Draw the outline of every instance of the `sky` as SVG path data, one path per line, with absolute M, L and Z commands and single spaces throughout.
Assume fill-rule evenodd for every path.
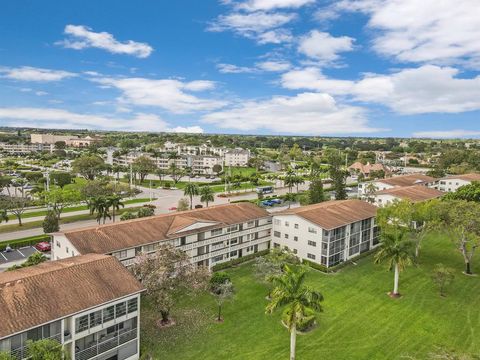
M 386 137 L 480 138 L 480 6 L 478 0 L 179 0 L 172 1 L 52 0 L 41 1 L 11 0 L 0 3 L 0 126 L 170 132 Z

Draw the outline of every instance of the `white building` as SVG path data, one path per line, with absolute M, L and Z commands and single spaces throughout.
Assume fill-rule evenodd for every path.
M 457 191 L 459 187 L 470 184 L 475 181 L 480 181 L 480 174 L 476 173 L 471 173 L 467 174 L 459 175 L 454 175 L 437 180 L 437 181 L 430 186 L 441 191 L 448 192 L 453 192 Z
M 66 142 L 73 139 L 78 138 L 77 136 L 65 135 L 42 134 L 31 134 L 31 143 L 34 144 L 54 144 L 57 142 L 62 141 Z
M 375 218 L 377 209 L 374 205 L 358 200 L 342 200 L 338 201 L 329 201 L 282 211 L 273 214 L 273 247 L 287 248 L 300 258 L 326 266 L 330 267 L 357 256 L 377 246 L 379 242 L 379 231 L 375 223 Z
M 226 151 L 225 150 L 224 156 L 225 162 L 225 166 L 242 166 L 244 167 L 248 165 L 248 162 L 250 158 L 250 152 L 249 150 L 241 149 L 231 149 Z
M 7 153 L 14 154 L 27 154 L 33 152 L 39 152 L 44 151 L 53 152 L 54 148 L 54 144 L 43 144 L 39 143 L 31 144 L 16 144 L 0 143 L 0 152 L 3 151 Z
M 186 252 L 194 263 L 200 266 L 211 266 L 261 251 L 269 248 L 271 237 L 271 217 L 267 211 L 251 203 L 238 203 L 214 206 L 207 208 L 165 214 L 89 228 L 74 230 L 53 234 L 52 256 L 55 260 L 83 254 L 96 253 L 114 255 L 126 266 L 131 265 L 140 253 L 153 253 L 161 244 L 170 244 Z
M 402 187 L 398 187 L 382 190 L 375 193 L 373 197 L 373 201 L 376 206 L 381 207 L 388 205 L 396 201 L 407 200 L 414 203 L 428 200 L 440 197 L 444 194 L 442 191 L 432 188 L 427 187 L 422 185 L 411 185 L 413 186 Z
M 27 359 L 26 346 L 28 340 L 52 339 L 62 344 L 72 360 L 135 360 L 139 359 L 140 337 L 139 325 L 140 313 L 140 294 L 143 290 L 141 284 L 114 257 L 95 254 L 55 261 L 46 262 L 38 265 L 0 274 L 0 304 L 1 308 L 0 327 L 0 350 L 10 353 L 17 359 Z
M 397 187 L 403 187 L 415 185 L 431 186 L 435 183 L 436 179 L 432 177 L 422 174 L 411 174 L 407 175 L 395 176 L 383 179 L 379 179 L 358 184 L 358 193 L 359 197 L 364 197 L 368 192 L 369 187 L 374 186 L 376 191 L 380 191 L 390 189 Z

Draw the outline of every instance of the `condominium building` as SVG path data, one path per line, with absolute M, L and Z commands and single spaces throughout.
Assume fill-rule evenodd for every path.
M 126 266 L 133 264 L 137 255 L 155 252 L 157 248 L 163 244 L 170 244 L 186 252 L 189 256 L 192 262 L 200 266 L 210 266 L 268 249 L 271 238 L 271 217 L 267 211 L 251 203 L 237 203 L 214 206 L 207 208 L 165 214 L 89 228 L 74 230 L 53 234 L 52 254 L 53 258 L 58 259 L 89 253 L 109 254 L 115 256 Z
M 356 200 L 335 200 L 281 211 L 273 214 L 273 235 L 272 240 L 274 248 L 287 248 L 300 258 L 326 266 L 330 267 L 357 256 L 379 245 L 379 230 L 375 222 L 377 207 L 364 201 Z
M 369 192 L 369 188 L 374 187 L 375 191 L 380 191 L 397 187 L 403 187 L 415 185 L 431 186 L 435 183 L 436 179 L 432 177 L 422 174 L 417 173 L 413 174 L 397 176 L 360 183 L 358 185 L 358 193 L 359 197 L 363 197 Z
M 248 150 L 237 148 L 239 149 L 231 149 L 227 150 L 224 154 L 225 166 L 247 166 L 250 158 L 250 151 Z
M 480 174 L 476 173 L 468 173 L 470 174 L 457 175 L 453 175 L 440 179 L 438 179 L 435 183 L 431 185 L 431 187 L 445 192 L 454 192 L 458 190 L 461 186 L 468 185 L 475 181 L 480 181 Z
M 414 203 L 428 200 L 440 197 L 445 193 L 441 191 L 434 188 L 430 188 L 422 185 L 411 185 L 413 186 L 398 187 L 382 190 L 375 193 L 372 199 L 374 204 L 380 207 L 388 205 L 396 201 L 406 200 Z
M 38 265 L 0 274 L 0 352 L 5 351 L 19 360 L 29 358 L 27 351 L 27 342 L 45 339 L 52 339 L 62 345 L 72 360 L 139 360 L 140 334 L 139 330 L 140 308 L 140 294 L 143 290 L 142 286 L 124 266 L 114 257 L 97 254 L 90 254 L 67 259 L 46 262 Z
M 74 138 L 78 138 L 77 136 L 67 135 L 63 135 L 43 134 L 32 134 L 30 135 L 31 139 L 31 143 L 34 144 L 54 144 L 57 142 L 62 141 L 66 142 Z
M 46 151 L 51 152 L 55 149 L 53 144 L 44 144 L 40 143 L 28 144 L 18 144 L 0 143 L 0 152 L 4 152 L 12 154 L 27 154 L 33 152 L 39 152 Z

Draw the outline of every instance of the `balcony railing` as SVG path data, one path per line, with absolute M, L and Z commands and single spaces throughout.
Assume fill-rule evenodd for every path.
M 11 356 L 18 360 L 25 359 L 29 359 L 30 357 L 28 354 L 28 350 L 27 346 L 23 346 L 23 347 L 12 350 L 11 351 Z M 61 334 L 57 334 L 46 338 L 44 338 L 41 340 L 48 339 L 49 339 L 57 341 L 60 346 L 61 342 Z
M 132 340 L 137 338 L 137 329 L 132 329 L 132 330 L 116 332 L 114 337 L 95 344 L 87 348 L 76 352 L 75 357 L 78 360 L 87 360 L 112 349 L 125 343 Z

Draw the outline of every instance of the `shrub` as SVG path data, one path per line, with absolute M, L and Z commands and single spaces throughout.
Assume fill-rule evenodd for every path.
M 213 274 L 210 280 L 210 285 L 212 290 L 216 288 L 219 285 L 226 283 L 227 281 L 231 281 L 230 276 L 224 271 L 220 271 L 213 273 Z
M 154 215 L 154 208 L 146 206 L 143 206 L 138 210 L 137 215 L 138 218 L 148 217 Z
M 120 216 L 120 220 L 123 221 L 137 218 L 137 216 L 134 212 L 130 211 L 126 211 Z
M 59 223 L 57 215 L 54 211 L 48 211 L 46 215 L 42 224 L 43 229 L 45 234 L 46 233 L 50 233 L 57 232 L 59 231 Z
M 260 256 L 263 256 L 269 253 L 270 249 L 266 249 L 253 254 L 250 254 L 243 257 L 234 259 L 227 262 L 222 263 L 215 265 L 212 267 L 212 271 L 216 272 L 225 269 L 229 268 L 233 266 L 253 259 Z

